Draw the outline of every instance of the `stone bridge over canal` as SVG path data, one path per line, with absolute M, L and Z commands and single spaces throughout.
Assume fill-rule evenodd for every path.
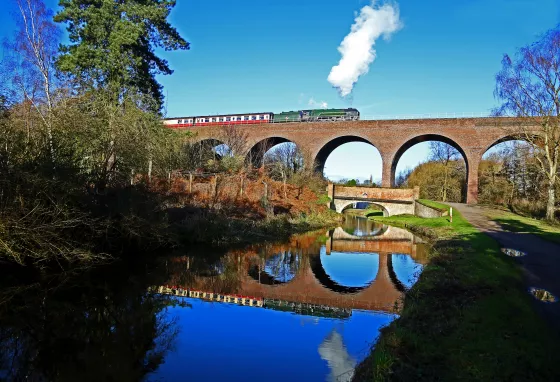
M 247 144 L 242 154 L 257 164 L 261 162 L 265 152 L 274 145 L 285 142 L 294 142 L 313 161 L 319 171 L 323 171 L 328 156 L 340 145 L 350 142 L 363 142 L 375 146 L 379 151 L 383 162 L 382 179 L 382 186 L 387 188 L 395 186 L 396 167 L 399 160 L 406 150 L 420 142 L 433 140 L 447 143 L 456 148 L 462 155 L 465 161 L 467 170 L 467 203 L 476 203 L 478 195 L 478 173 L 483 154 L 490 148 L 499 143 L 509 140 L 518 139 L 519 126 L 524 124 L 528 130 L 537 129 L 538 121 L 530 119 L 502 118 L 451 118 L 443 119 L 377 120 L 341 122 L 287 123 L 239 125 L 235 128 L 247 136 Z M 196 141 L 208 141 L 218 144 L 224 141 L 223 128 L 218 126 L 191 127 L 196 134 Z
M 382 208 L 384 216 L 388 216 L 404 214 L 415 215 L 415 201 L 419 199 L 419 188 L 409 189 L 376 188 L 366 187 L 353 187 L 337 185 L 329 183 L 327 190 L 328 196 L 331 201 L 329 205 L 330 208 L 340 213 L 348 206 L 357 202 L 364 202 L 376 204 Z

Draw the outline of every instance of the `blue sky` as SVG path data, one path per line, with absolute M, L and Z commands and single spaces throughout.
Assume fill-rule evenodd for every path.
M 216 113 L 270 112 L 307 108 L 309 99 L 327 102 L 330 107 L 357 107 L 364 117 L 448 113 L 486 113 L 496 105 L 493 95 L 495 73 L 499 70 L 502 53 L 513 53 L 516 48 L 532 42 L 542 33 L 560 23 L 560 2 L 556 0 L 434 0 L 430 1 L 402 0 L 398 2 L 403 28 L 386 41 L 379 39 L 376 44 L 377 58 L 370 67 L 369 73 L 361 77 L 354 89 L 351 99 L 342 99 L 327 80 L 330 70 L 341 59 L 337 47 L 350 30 L 356 12 L 371 2 L 364 0 L 286 0 L 279 2 L 256 0 L 237 2 L 226 0 L 178 0 L 169 20 L 192 45 L 189 51 L 161 52 L 175 71 L 174 75 L 159 78 L 166 92 L 168 116 L 177 116 Z M 381 173 L 380 159 L 373 148 L 358 144 L 348 144 L 336 150 L 327 161 L 327 174 L 379 178 Z M 426 157 L 426 145 L 412 147 L 401 159 L 398 170 L 413 165 Z M 0 37 L 7 37 L 14 29 L 8 12 L 0 15 Z M 57 0 L 46 0 L 47 6 L 56 7 Z

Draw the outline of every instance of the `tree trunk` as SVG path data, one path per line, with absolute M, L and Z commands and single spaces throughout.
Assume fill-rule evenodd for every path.
M 447 196 L 447 190 L 448 172 L 447 165 L 445 165 L 445 169 L 444 182 L 442 193 L 442 201 L 445 202 L 446 202 Z
M 549 180 L 548 191 L 548 196 L 546 212 L 546 219 L 549 221 L 554 221 L 555 219 L 555 183 L 554 178 L 553 180 Z

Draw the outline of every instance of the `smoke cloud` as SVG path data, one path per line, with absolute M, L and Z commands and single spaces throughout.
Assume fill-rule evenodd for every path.
M 313 99 L 315 98 L 310 98 L 308 102 L 308 105 L 314 108 L 327 109 L 328 107 L 328 103 L 324 101 L 322 101 L 318 102 Z
M 327 80 L 337 89 L 342 97 L 348 96 L 352 91 L 354 86 L 360 77 L 368 72 L 370 64 L 376 59 L 376 52 L 373 47 L 377 39 L 383 35 L 386 40 L 394 33 L 402 28 L 402 24 L 399 18 L 399 10 L 397 5 L 387 4 L 376 6 L 376 0 L 372 0 L 371 5 L 363 7 L 357 16 L 349 34 L 343 40 L 338 48 L 342 57 L 338 64 L 332 68 Z

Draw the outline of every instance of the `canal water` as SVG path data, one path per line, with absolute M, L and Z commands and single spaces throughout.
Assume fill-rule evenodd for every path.
M 413 285 L 425 263 L 427 248 L 421 240 L 407 231 L 348 215 L 342 227 L 293 236 L 288 242 L 262 244 L 247 248 L 212 251 L 196 248 L 184 253 L 156 259 L 152 264 L 118 264 L 72 274 L 28 277 L 27 283 L 16 273 L 2 280 L 0 294 L 0 380 L 37 380 L 258 381 L 348 381 L 352 378 L 355 366 L 366 357 L 379 335 L 379 330 L 395 319 L 402 293 Z

